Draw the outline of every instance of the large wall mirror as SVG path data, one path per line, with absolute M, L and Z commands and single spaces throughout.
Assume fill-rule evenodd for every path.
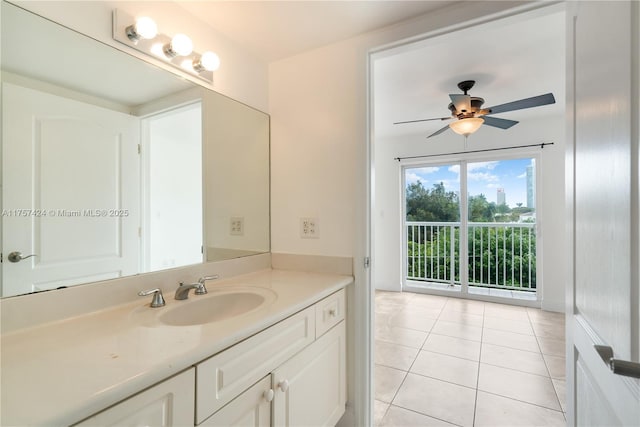
M 269 231 L 269 116 L 130 55 L 3 1 L 1 15 L 2 145 L 2 254 L 1 295 L 5 297 L 110 279 L 159 270 L 268 252 L 270 248 Z

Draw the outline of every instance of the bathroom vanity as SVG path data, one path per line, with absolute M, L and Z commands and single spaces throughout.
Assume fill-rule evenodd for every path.
M 140 299 L 132 292 L 133 302 L 56 322 L 13 331 L 2 336 L 2 425 L 160 425 L 164 426 L 299 425 L 335 425 L 345 411 L 346 385 L 345 289 L 353 280 L 351 276 L 273 270 L 269 269 L 224 280 L 207 282 L 208 295 L 190 295 L 187 300 L 177 301 L 165 293 L 166 307 L 149 308 L 150 299 Z M 225 305 L 216 307 L 224 314 L 217 316 L 202 308 L 222 297 Z M 246 298 L 257 298 L 260 303 L 244 304 Z

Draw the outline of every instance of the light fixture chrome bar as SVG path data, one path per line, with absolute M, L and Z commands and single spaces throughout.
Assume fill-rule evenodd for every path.
M 171 41 L 171 37 L 159 32 L 154 38 L 150 40 L 142 38 L 132 40 L 129 36 L 130 28 L 137 21 L 134 17 L 121 10 L 115 9 L 113 13 L 113 18 L 112 35 L 113 39 L 119 42 L 154 58 L 159 61 L 170 65 L 181 70 L 189 75 L 196 77 L 210 84 L 213 84 L 213 72 L 205 69 L 199 65 L 201 56 L 198 52 L 193 52 L 187 56 L 181 56 L 177 55 L 172 57 L 167 56 L 165 52 L 165 46 L 170 45 Z

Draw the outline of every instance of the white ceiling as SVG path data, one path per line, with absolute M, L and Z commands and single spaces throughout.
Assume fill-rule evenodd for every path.
M 556 99 L 556 104 L 498 114 L 494 116 L 519 121 L 529 120 L 538 117 L 564 114 L 565 50 L 565 18 L 563 12 L 549 13 L 538 11 L 467 29 L 385 52 L 374 63 L 374 103 L 376 136 L 382 138 L 397 138 L 409 135 L 427 136 L 449 123 L 438 121 L 393 126 L 393 122 L 427 118 L 446 117 L 451 114 L 447 107 L 450 102 L 449 94 L 463 93 L 457 87 L 457 83 L 464 80 L 475 80 L 476 84 L 469 94 L 485 99 L 484 108 L 508 102 L 552 92 Z
M 178 1 L 179 5 L 229 38 L 237 42 L 255 56 L 269 62 L 298 54 L 302 52 L 381 28 L 455 3 L 451 0 L 438 1 L 434 0 L 397 0 L 377 1 L 373 0 L 345 1 L 327 1 L 291 0 L 289 1 Z
M 396 121 L 448 116 L 449 93 L 461 93 L 456 84 L 463 80 L 476 80 L 476 86 L 470 91 L 470 95 L 485 98 L 485 107 L 552 92 L 557 104 L 500 114 L 495 116 L 520 121 L 548 115 L 564 114 L 564 65 L 565 57 L 564 13 L 539 10 L 394 49 L 380 54 L 374 69 L 374 102 L 376 137 L 400 137 L 404 135 L 429 135 L 447 123 L 431 122 L 399 126 L 391 124 Z M 179 5 L 258 57 L 270 62 L 400 22 L 451 5 L 453 1 L 316 1 L 300 0 L 296 1 L 178 1 Z

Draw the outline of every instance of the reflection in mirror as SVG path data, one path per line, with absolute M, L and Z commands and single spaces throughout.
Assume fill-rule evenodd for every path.
M 219 260 L 269 251 L 269 116 L 174 75 L 8 3 L 2 1 L 2 257 L 1 296 L 10 296 L 198 263 L 207 260 Z

